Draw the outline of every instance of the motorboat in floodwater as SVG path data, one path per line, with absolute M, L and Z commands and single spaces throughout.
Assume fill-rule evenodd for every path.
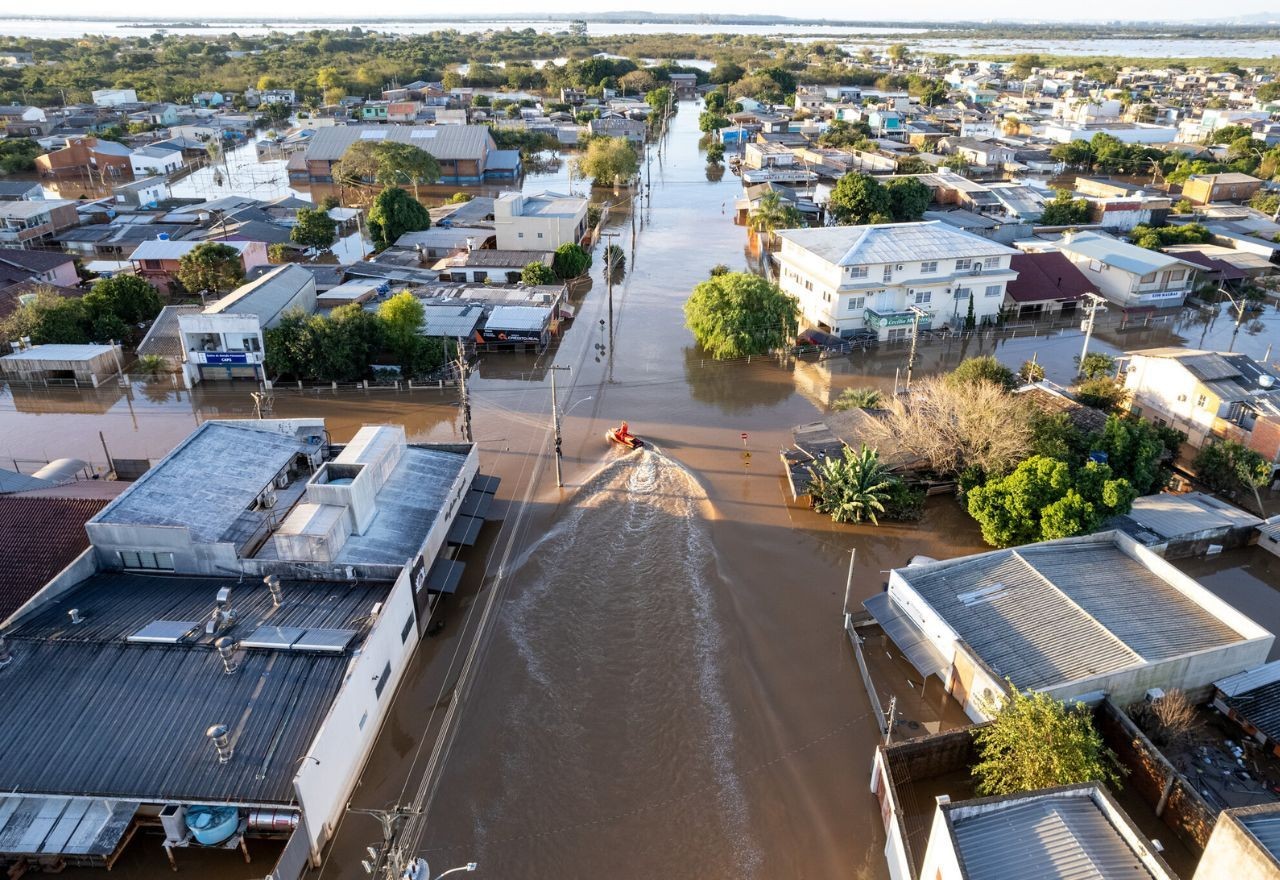
M 605 434 L 606 440 L 611 443 L 615 443 L 631 449 L 638 449 L 644 447 L 644 441 L 629 432 L 626 428 L 626 422 L 619 427 L 608 430 Z

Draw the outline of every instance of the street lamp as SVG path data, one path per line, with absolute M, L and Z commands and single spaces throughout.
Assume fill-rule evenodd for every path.
M 426 859 L 419 857 L 410 862 L 404 871 L 401 880 L 430 880 L 430 869 Z M 447 870 L 436 876 L 434 880 L 438 880 L 448 875 L 461 872 L 474 872 L 477 868 L 477 862 L 470 862 L 464 865 Z
M 459 872 L 474 872 L 477 868 L 477 862 L 470 862 L 465 865 L 453 868 L 445 871 L 437 876 L 434 880 L 440 880 L 447 875 Z
M 1244 298 L 1238 299 L 1234 296 L 1223 286 L 1219 286 L 1218 292 L 1227 298 L 1235 308 L 1237 312 L 1237 316 L 1234 327 L 1231 343 L 1228 350 L 1233 351 L 1236 338 L 1243 320 L 1245 312 L 1245 307 L 1247 302 Z

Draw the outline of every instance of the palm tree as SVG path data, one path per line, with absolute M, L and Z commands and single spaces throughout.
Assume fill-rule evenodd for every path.
M 833 521 L 859 523 L 866 520 L 878 525 L 876 514 L 885 512 L 884 504 L 896 479 L 879 461 L 878 452 L 864 444 L 858 452 L 846 446 L 842 458 L 827 458 L 815 469 L 811 468 L 810 493 L 814 500 L 814 509 L 821 513 L 829 514 Z
M 879 409 L 883 401 L 883 395 L 880 390 L 868 387 L 863 388 L 850 388 L 843 391 L 833 405 L 833 409 L 840 411 L 856 409 Z
M 762 195 L 755 210 L 748 218 L 747 225 L 754 232 L 763 237 L 768 248 L 772 248 L 774 231 L 778 229 L 795 228 L 803 225 L 803 217 L 794 206 L 783 203 L 780 195 L 772 190 Z

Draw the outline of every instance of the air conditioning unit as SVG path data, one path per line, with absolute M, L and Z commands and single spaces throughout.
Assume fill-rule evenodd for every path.
M 896 267 L 896 271 L 903 271 L 905 267 L 904 264 L 898 264 Z
M 290 484 L 290 478 L 287 471 L 277 476 L 274 482 L 275 487 L 279 489 L 284 489 Z
M 275 506 L 277 498 L 274 487 L 270 487 L 259 496 L 259 507 L 262 509 L 269 509 Z

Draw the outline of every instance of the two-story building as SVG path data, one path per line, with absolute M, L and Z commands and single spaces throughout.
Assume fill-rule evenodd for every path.
M 34 161 L 38 172 L 43 176 L 57 177 L 89 173 L 103 177 L 119 177 L 131 174 L 130 156 L 132 151 L 128 146 L 111 141 L 105 141 L 89 136 L 69 138 L 64 147 L 36 157 Z
M 1194 289 L 1198 267 L 1193 263 L 1174 256 L 1146 249 L 1099 233 L 1087 232 L 1066 232 L 1057 244 L 1058 248 L 1085 273 L 1100 294 L 1113 303 L 1126 308 L 1170 308 L 1182 305 L 1188 293 Z
M 132 172 L 136 178 L 154 175 L 166 175 L 174 172 L 182 168 L 184 164 L 184 159 L 181 151 L 174 150 L 148 145 L 137 149 L 130 153 L 129 160 Z
M 70 200 L 40 199 L 42 200 L 0 201 L 0 246 L 25 248 L 34 247 L 58 233 L 76 226 L 79 221 L 75 202 Z
M 1250 199 L 1261 189 L 1263 182 L 1259 179 L 1247 174 L 1235 172 L 1226 172 L 1214 174 L 1191 175 L 1182 186 L 1182 195 L 1195 204 L 1207 204 L 1213 202 L 1241 202 Z
M 782 244 L 778 254 L 780 287 L 798 300 L 803 320 L 824 331 L 847 337 L 860 330 L 873 330 L 882 341 L 908 337 L 917 318 L 921 329 L 961 325 L 970 317 L 979 324 L 995 319 L 1004 301 L 1007 284 L 1018 276 L 1009 263 L 1017 250 L 937 221 L 783 230 L 776 234 Z
M 526 195 L 519 192 L 505 192 L 495 199 L 493 213 L 497 250 L 551 252 L 563 244 L 581 242 L 587 232 L 588 199 L 580 197 L 545 192 Z
M 1125 386 L 1130 395 L 1130 411 L 1135 415 L 1185 432 L 1188 445 L 1197 449 L 1217 439 L 1232 439 L 1260 453 L 1275 469 L 1280 466 L 1280 373 L 1242 354 L 1171 348 L 1142 350 L 1131 354 L 1125 376 Z
M 310 315 L 316 309 L 317 295 L 315 275 L 299 265 L 286 264 L 241 287 L 198 312 L 178 314 L 178 326 L 184 354 L 183 377 L 188 387 L 206 379 L 263 379 L 264 331 L 276 325 L 287 311 L 300 310 Z
M 319 129 L 310 139 L 303 159 L 306 178 L 311 182 L 330 182 L 333 178 L 333 168 L 357 141 L 378 142 L 391 141 L 413 145 L 433 156 L 439 164 L 442 184 L 478 184 L 497 180 L 518 178 L 522 170 L 517 151 L 498 150 L 489 129 L 481 125 L 410 125 L 387 124 L 372 126 L 337 126 Z
M 147 239 L 136 246 L 129 257 L 136 274 L 150 283 L 163 293 L 168 293 L 175 281 L 182 257 L 204 242 L 192 240 L 175 241 L 167 238 Z M 243 269 L 246 274 L 254 267 L 268 265 L 270 261 L 266 244 L 260 241 L 224 241 L 224 245 L 236 249 L 240 255 Z

